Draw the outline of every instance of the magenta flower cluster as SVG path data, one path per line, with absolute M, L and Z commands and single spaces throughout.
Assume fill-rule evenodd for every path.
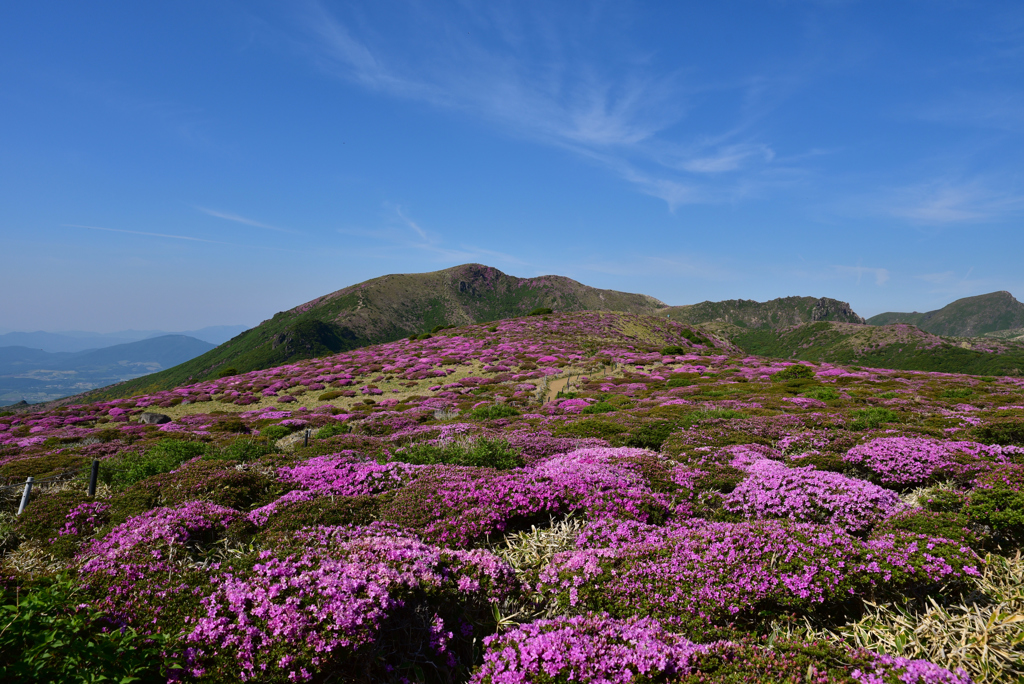
M 863 532 L 898 508 L 901 502 L 896 493 L 863 480 L 850 478 L 838 473 L 817 470 L 813 466 L 789 467 L 775 460 L 759 459 L 744 467 L 749 476 L 722 499 L 725 510 L 741 513 L 750 518 L 786 518 L 797 521 L 833 524 L 852 532 Z
M 879 477 L 883 484 L 899 487 L 912 486 L 950 477 L 967 477 L 992 469 L 995 465 L 1011 463 L 1014 457 L 1024 454 L 1024 448 L 1015 446 L 986 445 L 965 441 L 947 441 L 918 437 L 882 437 L 850 449 L 844 457 L 846 462 L 862 467 Z
M 296 681 L 309 681 L 313 673 L 352 656 L 377 640 L 381 626 L 396 611 L 413 608 L 418 596 L 444 593 L 449 599 L 485 607 L 513 593 L 518 586 L 513 569 L 485 551 L 460 551 L 437 548 L 396 531 L 374 528 L 313 528 L 298 539 L 310 549 L 300 554 L 277 557 L 265 550 L 251 573 L 237 575 L 227 570 L 212 578 L 214 592 L 202 600 L 205 614 L 196 620 L 186 639 L 190 673 L 202 676 L 208 656 L 228 653 L 237 665 L 236 675 L 242 682 L 279 672 Z M 464 624 L 447 624 L 442 616 L 434 614 L 431 627 L 433 645 L 442 657 L 454 630 L 463 630 Z

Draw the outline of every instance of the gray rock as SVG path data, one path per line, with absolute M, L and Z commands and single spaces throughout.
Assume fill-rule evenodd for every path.
M 139 415 L 139 422 L 146 424 L 158 424 L 156 425 L 172 422 L 172 418 L 164 414 L 152 412 L 145 412 Z

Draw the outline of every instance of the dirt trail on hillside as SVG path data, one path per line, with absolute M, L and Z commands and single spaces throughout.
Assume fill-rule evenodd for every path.
M 545 403 L 550 402 L 556 398 L 558 393 L 565 388 L 569 380 L 568 377 L 554 379 L 548 383 Z

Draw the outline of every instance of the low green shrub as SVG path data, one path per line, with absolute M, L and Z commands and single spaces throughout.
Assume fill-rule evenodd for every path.
M 971 528 L 971 520 L 967 515 L 950 512 L 937 512 L 919 508 L 913 508 L 893 514 L 875 526 L 869 537 L 873 539 L 901 531 L 953 540 L 977 549 L 983 548 L 983 540 Z
M 379 518 L 380 502 L 376 496 L 322 496 L 311 500 L 294 503 L 283 507 L 274 512 L 260 530 L 259 537 L 266 542 L 289 534 L 305 527 L 322 526 L 367 525 Z
M 218 373 L 218 378 L 224 378 L 238 375 L 239 371 L 234 367 L 230 367 L 222 370 Z
M 872 407 L 852 412 L 853 419 L 848 428 L 856 431 L 879 428 L 884 424 L 898 421 L 899 417 L 895 412 L 889 409 L 881 407 Z
M 601 401 L 590 405 L 582 409 L 581 414 L 587 415 L 592 414 L 608 413 L 618 411 L 617 407 L 607 402 Z
M 470 417 L 477 419 L 494 419 L 511 417 L 520 415 L 519 411 L 513 407 L 503 403 L 495 403 L 478 407 L 470 413 Z
M 530 316 L 538 316 L 552 314 L 553 312 L 552 308 L 542 307 L 537 307 L 529 312 L 527 315 Z
M 680 375 L 675 375 L 666 381 L 666 386 L 671 388 L 687 386 L 694 384 L 694 380 Z
M 807 366 L 800 364 L 795 364 L 775 373 L 771 375 L 772 382 L 783 382 L 806 378 L 814 378 L 815 374 L 813 369 Z
M 314 439 L 327 439 L 339 435 L 351 433 L 351 427 L 343 423 L 338 423 L 325 426 L 319 429 L 314 435 Z
M 554 430 L 554 435 L 560 437 L 600 438 L 610 441 L 614 440 L 621 434 L 627 432 L 627 427 L 622 424 L 598 418 L 589 418 L 571 423 L 566 423 L 559 426 Z
M 263 456 L 274 452 L 273 448 L 267 441 L 260 439 L 239 437 L 230 444 L 219 449 L 209 448 L 203 456 L 204 460 L 229 460 L 243 463 L 255 460 Z
M 330 390 L 319 395 L 317 400 L 324 401 L 329 401 L 337 398 L 343 396 L 343 392 L 338 390 Z
M 525 463 L 520 450 L 512 447 L 503 439 L 478 438 L 474 440 L 456 441 L 435 445 L 424 443 L 413 444 L 400 450 L 392 456 L 391 460 L 420 465 L 449 464 L 454 465 L 491 468 L 502 470 L 522 467 Z
M 293 429 L 287 426 L 277 424 L 266 426 L 260 431 L 260 436 L 272 441 L 275 441 L 284 437 L 292 433 Z
M 1017 544 L 1024 542 L 1024 468 L 1017 466 L 1009 466 L 986 473 L 978 478 L 973 489 L 970 493 L 964 513 L 972 522 L 990 527 L 996 537 Z
M 169 472 L 184 462 L 207 453 L 207 445 L 201 442 L 190 442 L 172 439 L 163 439 L 143 452 L 125 452 L 118 456 L 104 461 L 100 468 L 100 479 L 105 483 L 117 489 L 122 489 L 154 475 Z
M 838 390 L 833 387 L 821 386 L 812 388 L 803 392 L 802 396 L 823 401 L 833 401 L 840 398 L 840 394 Z
M 1024 445 L 1024 420 L 1007 420 L 978 426 L 973 431 L 973 436 L 977 441 L 988 444 L 1011 445 Z
M 943 391 L 940 395 L 940 397 L 945 398 L 961 399 L 970 397 L 975 393 L 973 389 L 969 388 L 952 388 Z
M 30 476 L 38 480 L 82 468 L 88 460 L 79 454 L 66 453 L 50 453 L 38 458 L 31 458 L 14 461 L 6 464 L 0 468 L 0 476 L 19 479 L 24 479 Z
M 662 348 L 661 351 L 662 354 L 667 356 L 682 355 L 687 354 L 689 350 L 685 347 L 677 345 L 669 345 Z
M 629 436 L 625 439 L 624 446 L 648 449 L 655 451 L 660 451 L 662 445 L 672 432 L 678 427 L 675 423 L 668 421 L 659 421 L 642 425 L 630 432 Z
M 81 683 L 142 681 L 146 682 L 167 681 L 168 670 L 178 666 L 165 662 L 163 652 L 169 650 L 170 635 L 158 633 L 144 636 L 131 627 L 124 626 L 93 607 L 72 578 L 63 575 L 55 578 L 40 580 L 27 587 L 3 587 L 0 607 L 0 679 L 7 684 L 35 684 L 41 682 Z

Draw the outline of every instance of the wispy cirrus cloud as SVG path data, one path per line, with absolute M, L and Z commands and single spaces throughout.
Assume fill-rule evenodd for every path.
M 378 228 L 346 227 L 337 229 L 338 233 L 353 238 L 361 238 L 369 243 L 369 247 L 364 247 L 362 253 L 372 258 L 391 258 L 403 254 L 428 255 L 439 261 L 460 263 L 481 261 L 485 258 L 490 258 L 504 264 L 523 266 L 530 265 L 516 256 L 503 252 L 464 243 L 449 247 L 440 234 L 425 228 L 411 216 L 408 210 L 399 205 L 385 204 L 384 226 Z
M 729 174 L 756 173 L 772 163 L 776 153 L 768 144 L 751 139 L 749 111 L 737 112 L 740 123 L 727 124 L 724 131 L 678 132 L 697 99 L 722 88 L 723 84 L 698 84 L 682 69 L 657 69 L 648 55 L 620 43 L 608 49 L 619 53 L 614 60 L 598 59 L 583 46 L 607 43 L 606 35 L 621 35 L 619 27 L 629 21 L 622 8 L 587 9 L 578 13 L 562 8 L 531 12 L 518 5 L 462 5 L 462 12 L 446 13 L 410 3 L 388 13 L 389 29 L 379 32 L 365 15 L 343 15 L 321 2 L 309 2 L 300 13 L 304 48 L 324 71 L 365 88 L 392 96 L 465 112 L 519 136 L 570 150 L 602 165 L 647 194 L 663 199 L 673 208 L 682 204 L 724 202 L 740 194 L 718 186 L 738 183 Z M 765 89 L 765 82 L 733 83 L 723 88 L 740 91 Z
M 269 230 L 287 233 L 295 233 L 296 231 L 291 230 L 256 221 L 233 213 L 220 211 L 199 206 L 194 206 L 194 208 L 201 212 L 213 217 Z
M 876 286 L 883 286 L 890 278 L 890 274 L 889 270 L 885 268 L 859 266 L 837 265 L 831 266 L 837 273 L 845 275 L 851 275 L 856 277 L 856 284 L 860 286 L 863 276 L 873 276 Z
M 61 224 L 62 227 L 76 228 L 92 230 L 154 237 L 206 243 L 224 245 L 230 245 L 231 243 L 217 241 L 189 236 L 159 233 L 122 229 L 76 224 Z
M 962 182 L 943 179 L 902 188 L 882 206 L 891 215 L 909 220 L 915 223 L 930 225 L 973 223 L 1005 218 L 1009 215 L 1024 212 L 1024 196 L 987 179 L 978 179 Z

